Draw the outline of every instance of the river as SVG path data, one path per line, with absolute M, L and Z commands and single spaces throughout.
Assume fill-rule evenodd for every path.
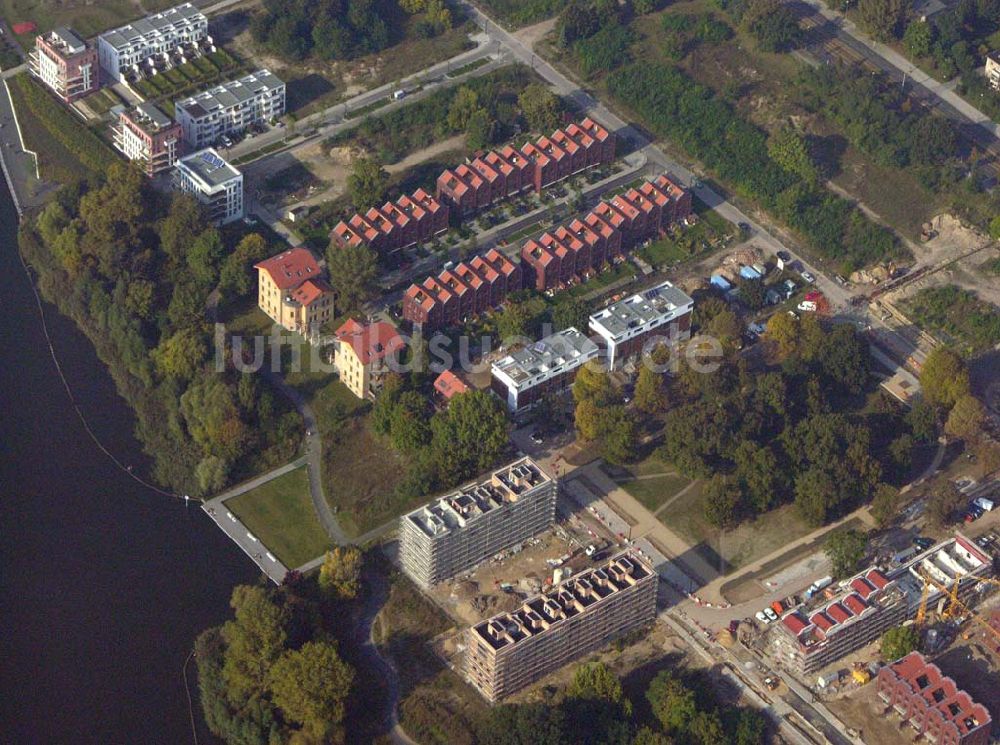
M 197 632 L 226 618 L 231 587 L 257 580 L 257 568 L 195 506 L 163 497 L 141 486 L 112 462 L 91 442 L 75 413 L 50 356 L 34 296 L 16 252 L 16 215 L 5 184 L 0 178 L 0 306 L 5 320 L 0 328 L 0 740 L 11 743 L 186 743 L 194 741 L 182 671 Z M 63 369 L 91 427 L 111 452 L 144 475 L 148 464 L 132 434 L 135 420 L 88 341 L 73 323 L 46 304 L 45 317 Z M 211 740 L 198 712 L 193 661 L 189 671 L 200 743 Z

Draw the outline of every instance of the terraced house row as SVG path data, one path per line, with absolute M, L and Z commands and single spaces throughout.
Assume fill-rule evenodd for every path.
M 551 137 L 541 137 L 534 143 L 528 143 L 518 150 L 509 145 L 498 151 L 492 151 L 454 169 L 446 169 L 437 179 L 437 197 L 460 216 L 471 214 L 513 195 L 532 190 L 539 192 L 549 185 L 593 166 L 613 163 L 615 156 L 615 144 L 613 136 L 604 128 L 588 117 L 581 122 L 556 131 Z
M 460 320 L 499 306 L 511 292 L 528 286 L 543 292 L 594 275 L 626 253 L 641 240 L 658 234 L 664 226 L 686 219 L 692 211 L 691 194 L 663 174 L 657 179 L 600 204 L 588 214 L 524 244 L 518 265 L 494 249 L 487 254 L 428 278 L 421 284 L 412 284 L 403 298 L 403 318 L 427 331 L 457 324 Z
M 388 202 L 380 208 L 371 208 L 364 215 L 357 213 L 348 222 L 340 221 L 330 235 L 335 245 L 342 247 L 366 244 L 379 253 L 392 253 L 425 240 L 446 230 L 449 224 L 449 209 L 423 189 L 419 189 L 410 196 L 402 196 L 394 203 Z

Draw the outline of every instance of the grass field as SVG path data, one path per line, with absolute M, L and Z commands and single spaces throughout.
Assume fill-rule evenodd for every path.
M 652 512 L 656 510 L 690 484 L 691 480 L 679 475 L 663 475 L 634 480 L 622 483 L 622 488 Z
M 103 0 L 97 2 L 91 0 L 0 0 L 0 16 L 11 25 L 32 21 L 38 26 L 37 31 L 18 37 L 22 43 L 32 42 L 36 33 L 48 31 L 58 26 L 71 26 L 80 36 L 89 37 L 108 29 L 120 26 L 132 20 L 178 4 L 176 0 Z
M 990 303 L 979 299 L 975 293 L 952 285 L 924 288 L 903 303 L 905 309 L 915 323 L 957 346 L 964 355 L 971 356 L 987 351 L 1000 342 L 1000 310 Z
M 301 467 L 251 490 L 226 501 L 225 506 L 244 523 L 257 538 L 289 568 L 296 568 L 320 555 L 330 547 L 329 538 L 316 516 L 309 492 L 308 475 L 305 467 Z

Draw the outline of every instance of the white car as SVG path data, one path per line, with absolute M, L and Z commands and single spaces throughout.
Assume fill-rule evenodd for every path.
M 768 619 L 773 622 L 778 620 L 778 616 L 776 612 L 770 607 L 765 607 L 764 612 Z
M 755 614 L 755 618 L 761 623 L 765 625 L 770 623 L 770 619 L 765 615 L 763 611 L 759 611 Z
M 811 273 L 807 271 L 803 271 L 800 276 L 806 282 L 812 285 L 815 281 L 815 276 L 811 274 Z

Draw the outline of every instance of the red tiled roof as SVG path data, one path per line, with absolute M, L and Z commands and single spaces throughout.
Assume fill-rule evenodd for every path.
M 845 609 L 843 605 L 839 602 L 835 602 L 826 609 L 826 614 L 838 623 L 843 623 L 852 617 L 852 613 Z
M 796 636 L 809 626 L 809 622 L 797 611 L 792 612 L 787 614 L 781 619 L 783 624 Z
M 868 607 L 867 603 L 858 595 L 855 592 L 846 597 L 843 601 L 844 604 L 852 614 L 859 615 L 865 611 Z
M 473 269 L 483 276 L 487 281 L 491 283 L 499 277 L 499 274 L 495 268 L 481 256 L 477 256 L 472 261 L 470 265 Z
M 351 346 L 363 365 L 367 365 L 395 352 L 403 347 L 405 343 L 395 326 L 385 321 L 379 321 L 365 326 L 350 318 L 335 333 L 336 339 Z
M 866 578 L 879 590 L 884 589 L 890 582 L 878 569 L 872 569 L 866 574 Z
M 875 590 L 875 588 L 869 581 L 862 577 L 858 577 L 851 581 L 851 586 L 862 599 L 867 599 Z
M 469 391 L 468 385 L 458 377 L 455 373 L 450 370 L 446 370 L 437 377 L 434 383 L 434 387 L 446 400 L 450 400 L 454 396 Z
M 828 617 L 824 612 L 817 612 L 811 617 L 810 621 L 824 632 L 835 626 L 835 622 Z
M 325 295 L 332 292 L 332 288 L 323 279 L 308 279 L 292 292 L 292 297 L 303 306 L 308 306 Z
M 296 287 L 310 277 L 317 277 L 320 273 L 319 266 L 312 254 L 308 249 L 297 247 L 288 250 L 255 264 L 255 268 L 267 272 L 279 289 L 284 290 Z
M 421 306 L 425 310 L 430 311 L 434 306 L 436 301 L 427 294 L 425 290 L 416 284 L 412 284 L 405 293 L 406 297 L 411 298 Z

